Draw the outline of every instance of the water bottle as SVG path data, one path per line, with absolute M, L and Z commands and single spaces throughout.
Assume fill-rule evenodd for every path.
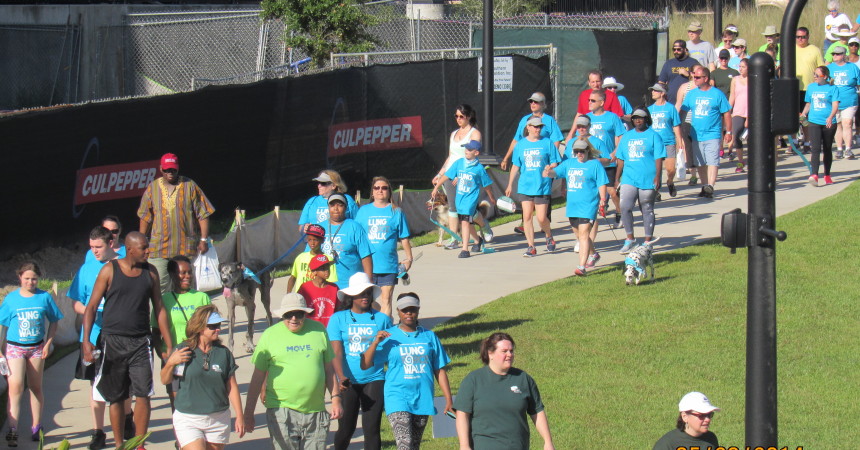
M 10 374 L 10 373 L 7 361 L 5 357 L 0 356 L 0 375 L 5 376 L 11 375 Z
M 178 376 L 183 377 L 185 372 L 186 364 L 185 362 L 181 362 L 175 366 L 173 372 L 174 376 Z M 176 351 L 175 349 L 174 352 Z
M 409 276 L 406 268 L 404 264 L 400 263 L 397 268 L 398 272 L 398 273 L 397 277 L 402 280 L 402 282 L 404 286 L 409 286 L 410 282 Z
M 88 362 L 84 359 L 82 357 L 82 364 L 85 366 L 89 366 L 94 362 L 100 357 L 102 353 L 100 349 L 94 349 L 92 353 L 93 362 Z

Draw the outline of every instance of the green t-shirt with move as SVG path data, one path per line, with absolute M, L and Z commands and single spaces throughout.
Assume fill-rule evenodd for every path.
M 251 362 L 257 369 L 268 373 L 265 404 L 266 408 L 288 408 L 304 413 L 318 412 L 325 410 L 325 364 L 334 359 L 334 353 L 328 338 L 325 327 L 320 323 L 312 320 L 305 320 L 302 328 L 297 334 L 290 331 L 285 322 L 280 322 L 264 331 L 252 356 Z
M 220 345 L 213 345 L 210 349 L 208 357 L 209 370 L 204 370 L 203 364 L 207 357 L 198 347 L 194 349 L 192 359 L 186 363 L 186 368 L 183 376 L 174 378 L 178 381 L 177 395 L 175 401 L 175 408 L 182 413 L 204 415 L 223 411 L 229 408 L 228 389 L 228 381 L 238 367 L 229 349 Z M 180 347 L 188 347 L 184 342 Z
M 167 313 L 171 336 L 174 347 L 187 340 L 185 332 L 187 323 L 197 308 L 211 303 L 210 297 L 205 293 L 191 289 L 189 292 L 177 295 L 175 292 L 166 292 L 163 296 L 163 303 Z M 151 323 L 152 328 L 157 329 L 158 324 L 153 312 Z M 161 349 L 162 352 L 166 351 L 166 346 L 162 340 Z
M 292 292 L 298 292 L 299 289 L 304 283 L 313 279 L 313 274 L 309 269 L 309 261 L 315 256 L 309 252 L 304 252 L 297 256 L 293 263 L 290 274 L 296 281 Z M 337 273 L 335 264 L 329 264 L 330 274 L 326 281 L 333 283 L 338 281 Z
M 486 366 L 469 373 L 460 385 L 454 404 L 456 410 L 471 414 L 470 430 L 475 450 L 529 449 L 529 433 L 528 417 L 545 410 L 535 380 L 522 370 L 511 368 L 506 376 L 497 375 Z

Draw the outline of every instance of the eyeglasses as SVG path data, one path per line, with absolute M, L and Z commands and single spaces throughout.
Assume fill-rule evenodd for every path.
M 466 116 L 461 114 L 455 114 L 455 118 L 457 119 L 466 118 Z
M 796 39 L 808 39 L 808 35 L 795 35 Z
M 711 418 L 715 415 L 713 411 L 709 413 L 701 413 L 690 411 L 686 414 L 692 415 L 696 417 L 700 420 L 703 420 L 707 418 Z
M 111 234 L 116 235 L 118 235 L 120 232 L 120 230 L 118 229 L 110 229 Z
M 288 311 L 290 312 L 286 312 L 283 316 L 284 318 L 289 319 L 295 318 L 300 320 L 305 318 L 306 313 L 303 311 Z
M 178 173 L 178 169 L 174 169 L 170 168 L 172 169 L 162 169 L 163 172 L 169 174 L 176 174 Z
M 386 191 L 390 190 L 389 186 L 385 185 L 381 186 L 373 186 L 373 190 L 379 190 Z
M 210 330 L 218 330 L 221 328 L 221 324 L 219 323 L 215 324 L 207 324 L 206 328 L 207 327 Z
M 329 186 L 333 184 L 332 182 L 318 182 L 317 184 L 320 186 Z

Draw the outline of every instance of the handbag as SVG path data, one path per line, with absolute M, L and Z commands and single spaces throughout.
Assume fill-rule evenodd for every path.
M 205 253 L 198 255 L 193 264 L 194 265 L 197 290 L 203 292 L 218 290 L 223 287 L 220 277 L 219 270 L 219 259 L 215 248 L 210 241 L 210 245 Z

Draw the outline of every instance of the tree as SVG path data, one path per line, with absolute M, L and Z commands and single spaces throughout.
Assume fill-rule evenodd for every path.
M 554 0 L 494 0 L 493 5 L 493 14 L 495 19 L 514 17 L 519 15 L 539 12 L 546 6 L 554 2 Z M 458 8 L 459 11 L 467 15 L 481 17 L 483 16 L 484 0 L 462 0 Z
M 375 18 L 367 13 L 362 6 L 354 0 L 263 0 L 261 4 L 263 19 L 281 19 L 285 24 L 285 34 L 284 39 L 286 46 L 296 48 L 305 52 L 317 67 L 323 67 L 332 52 L 347 53 L 370 51 L 375 45 L 374 37 L 367 31 L 367 27 L 376 23 Z

